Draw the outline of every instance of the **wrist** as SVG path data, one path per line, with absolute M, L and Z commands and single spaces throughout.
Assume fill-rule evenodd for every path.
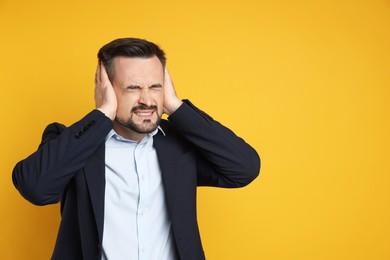
M 95 108 L 105 114 L 105 116 L 107 116 L 112 122 L 115 119 L 116 115 L 116 111 L 112 111 L 114 110 L 108 108 L 104 106 L 102 106 L 98 108 Z
M 184 102 L 179 99 L 177 98 L 175 99 L 169 103 L 170 104 L 165 105 L 165 111 L 168 115 L 172 115 L 170 114 L 174 113 L 182 104 Z

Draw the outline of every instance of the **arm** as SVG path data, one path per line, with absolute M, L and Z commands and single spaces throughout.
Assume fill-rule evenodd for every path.
M 49 125 L 44 131 L 41 144 L 38 150 L 28 157 L 16 164 L 12 176 L 14 185 L 25 198 L 34 204 L 41 205 L 49 204 L 58 202 L 61 197 L 63 191 L 74 174 L 85 165 L 87 160 L 99 146 L 104 141 L 105 137 L 112 127 L 111 121 L 102 113 L 95 109 L 82 119 L 68 128 L 56 123 Z
M 198 185 L 205 186 L 230 187 L 241 187 L 247 185 L 258 176 L 260 169 L 260 159 L 256 151 L 242 139 L 237 136 L 231 131 L 194 106 L 191 102 L 187 101 L 179 103 L 174 90 L 172 82 L 169 75 L 166 70 L 166 78 L 164 84 L 164 108 L 168 107 L 167 111 L 170 111 L 168 119 L 176 130 L 195 146 L 201 155 L 198 161 Z
M 84 166 L 89 158 L 104 141 L 107 134 L 112 128 L 112 122 L 110 119 L 116 110 L 116 101 L 113 89 L 106 76 L 104 68 L 99 65 L 97 71 L 95 81 L 95 99 L 97 109 L 92 111 L 82 119 L 68 128 L 60 124 L 56 123 L 49 125 L 45 130 L 43 134 L 42 141 L 37 151 L 25 159 L 17 163 L 13 171 L 12 179 L 15 186 L 24 197 L 31 202 L 38 205 L 43 205 L 58 202 L 62 195 L 62 193 L 75 173 Z

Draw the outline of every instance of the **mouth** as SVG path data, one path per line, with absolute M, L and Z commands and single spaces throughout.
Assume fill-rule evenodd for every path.
M 145 119 L 151 119 L 153 116 L 155 112 L 155 110 L 137 110 L 133 112 L 135 113 L 134 114 L 138 117 Z

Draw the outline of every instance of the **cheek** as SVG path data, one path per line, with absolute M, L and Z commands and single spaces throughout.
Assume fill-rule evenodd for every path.
M 121 96 L 117 96 L 117 107 L 118 113 L 124 113 L 128 114 L 131 109 L 137 104 L 136 100 L 133 96 L 129 95 L 119 95 Z
M 153 99 L 157 106 L 161 106 L 162 108 L 163 102 L 163 93 L 161 90 L 160 92 L 154 93 L 153 98 Z

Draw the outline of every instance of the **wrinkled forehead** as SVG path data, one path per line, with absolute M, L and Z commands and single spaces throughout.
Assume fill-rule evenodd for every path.
M 157 56 L 154 56 L 150 58 L 128 57 L 114 57 L 113 62 L 114 75 L 113 80 L 120 85 L 127 84 L 151 85 L 156 84 L 163 84 L 163 79 L 164 71 L 163 66 Z

